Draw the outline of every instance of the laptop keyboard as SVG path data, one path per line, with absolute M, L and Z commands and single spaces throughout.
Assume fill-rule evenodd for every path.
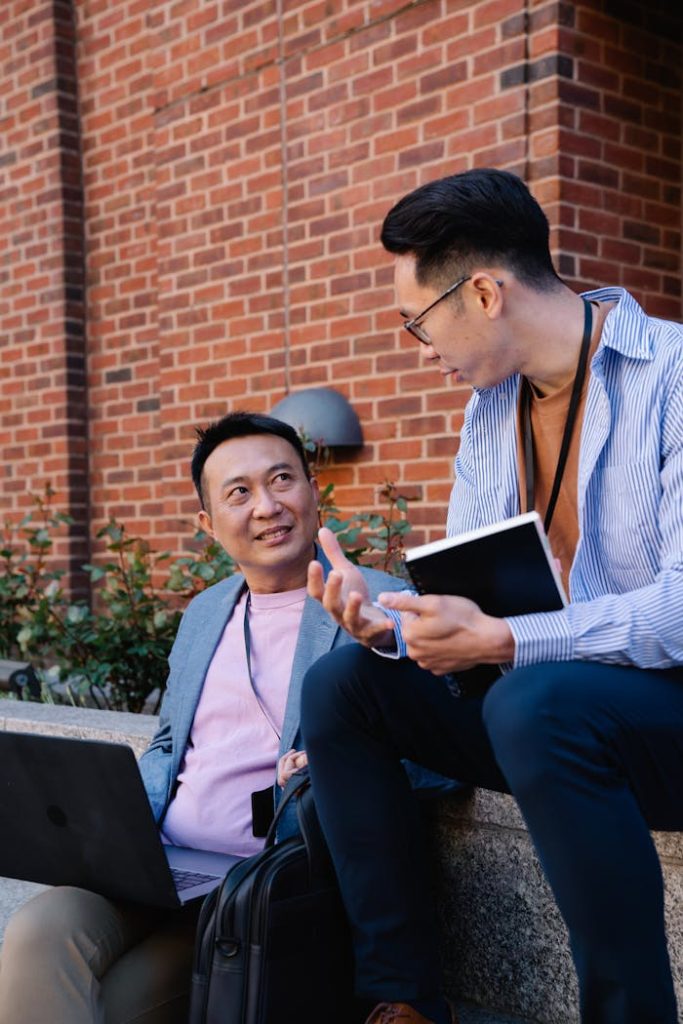
M 175 885 L 176 891 L 180 892 L 197 885 L 216 880 L 219 876 L 189 871 L 174 867 L 170 869 Z

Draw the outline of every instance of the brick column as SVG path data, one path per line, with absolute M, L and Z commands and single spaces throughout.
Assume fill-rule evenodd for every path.
M 672 4 L 637 2 L 612 5 L 593 0 L 578 3 L 536 4 L 530 15 L 532 32 L 530 60 L 532 173 L 540 167 L 555 177 L 548 198 L 558 200 L 553 221 L 553 241 L 561 272 L 577 289 L 612 284 L 626 286 L 650 314 L 675 319 L 683 317 L 681 294 L 681 189 L 683 174 L 681 155 L 681 73 L 683 13 Z M 539 68 L 553 62 L 557 76 L 550 82 L 534 82 Z M 555 121 L 547 120 L 543 99 L 554 102 Z
M 0 513 L 15 517 L 29 506 L 31 493 L 40 493 L 48 481 L 56 491 L 56 506 L 72 515 L 74 523 L 54 549 L 57 561 L 70 571 L 76 591 L 85 589 L 85 582 L 77 570 L 88 557 L 88 490 L 83 241 L 83 218 L 74 19 L 71 0 L 43 0 L 28 5 L 20 0 L 11 0 L 0 8 L 2 104 L 3 149 L 0 153 L 0 244 L 2 251 L 0 306 L 0 453 L 3 481 L 0 491 Z

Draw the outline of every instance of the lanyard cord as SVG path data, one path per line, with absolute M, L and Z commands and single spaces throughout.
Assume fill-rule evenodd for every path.
M 251 595 L 248 591 L 247 596 L 244 618 L 244 635 L 246 659 L 250 686 L 261 711 L 279 741 L 281 738 L 281 734 L 276 727 L 256 688 L 252 674 L 251 659 L 251 642 L 249 620 L 249 616 L 251 604 Z
M 544 530 L 548 533 L 557 501 L 569 451 L 583 385 L 585 380 L 592 329 L 592 305 L 584 298 L 584 326 L 580 352 L 576 371 L 551 493 L 544 519 Z M 526 377 L 522 379 L 522 413 L 524 432 L 524 445 L 526 492 L 526 510 L 531 511 L 534 506 L 534 465 L 531 420 L 531 386 Z

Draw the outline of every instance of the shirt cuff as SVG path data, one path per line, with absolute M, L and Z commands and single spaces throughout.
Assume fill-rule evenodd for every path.
M 394 646 L 388 647 L 372 647 L 373 652 L 383 657 L 396 660 L 407 656 L 406 644 L 402 636 L 401 627 L 400 612 L 383 606 L 377 602 L 373 602 L 387 617 L 392 620 L 394 631 Z
M 512 633 L 515 643 L 515 651 L 512 667 L 517 668 L 549 661 L 565 661 L 572 660 L 574 655 L 574 642 L 564 610 L 553 612 L 546 612 L 506 618 L 505 620 Z

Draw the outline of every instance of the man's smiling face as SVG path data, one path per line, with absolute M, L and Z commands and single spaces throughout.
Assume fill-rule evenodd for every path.
M 286 440 L 275 435 L 261 434 L 231 439 L 220 444 L 205 461 L 202 479 L 206 510 L 199 513 L 200 526 L 214 537 L 238 564 L 254 592 L 274 592 L 305 586 L 307 565 L 313 556 L 313 547 L 318 525 L 318 487 L 315 480 L 307 478 L 297 452 Z

